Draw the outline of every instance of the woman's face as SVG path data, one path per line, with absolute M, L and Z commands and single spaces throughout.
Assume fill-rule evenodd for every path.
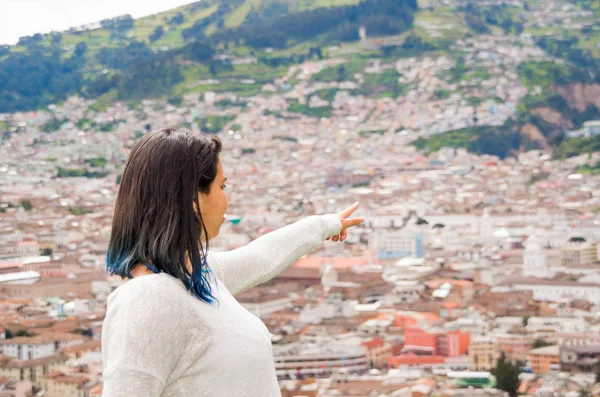
M 208 238 L 201 237 L 204 241 L 209 240 L 217 236 L 221 226 L 225 220 L 224 215 L 228 207 L 230 197 L 225 191 L 225 182 L 227 179 L 224 175 L 222 165 L 219 158 L 218 163 L 217 176 L 210 186 L 209 195 L 199 192 L 198 197 L 200 205 L 200 212 L 204 223 L 208 233 Z M 195 211 L 197 209 L 195 203 L 194 204 Z

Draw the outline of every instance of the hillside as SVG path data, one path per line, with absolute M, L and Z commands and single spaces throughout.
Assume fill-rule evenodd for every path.
M 210 0 L 196 3 L 137 21 L 128 16 L 101 21 L 101 28 L 87 31 L 59 33 L 21 38 L 17 46 L 0 48 L 0 112 L 10 112 L 33 109 L 60 101 L 75 93 L 94 98 L 110 93 L 110 97 L 125 100 L 183 94 L 187 82 L 214 77 L 223 72 L 231 77 L 248 78 L 259 76 L 254 87 L 230 87 L 250 93 L 255 92 L 260 85 L 280 75 L 279 64 L 295 64 L 302 59 L 287 56 L 281 50 L 309 45 L 305 51 L 293 52 L 304 59 L 313 55 L 322 56 L 321 47 L 343 41 L 357 41 L 360 26 L 365 26 L 373 36 L 401 33 L 412 27 L 417 0 L 371 0 L 360 3 L 346 0 L 323 1 Z M 259 64 L 248 67 L 235 68 L 227 59 L 250 53 L 261 60 Z
M 377 126 L 370 111 L 362 123 L 361 136 L 373 136 L 385 130 L 408 131 L 416 138 L 414 145 L 426 151 L 450 145 L 503 157 L 521 150 L 556 147 L 555 156 L 565 157 L 597 147 L 583 138 L 565 139 L 565 132 L 580 129 L 587 120 L 600 119 L 599 89 L 600 85 L 600 17 L 596 0 L 531 0 L 498 2 L 464 1 L 459 3 L 425 0 L 353 0 L 206 0 L 137 20 L 124 16 L 102 21 L 96 28 L 20 38 L 19 45 L 0 47 L 0 113 L 45 108 L 75 94 L 97 101 L 91 108 L 100 112 L 117 99 L 133 105 L 143 98 L 159 98 L 178 105 L 185 94 L 202 94 L 208 91 L 230 93 L 244 98 L 267 92 L 263 88 L 276 81 L 275 92 L 283 94 L 292 88 L 302 93 L 300 98 L 286 98 L 288 112 L 315 117 L 331 117 L 339 94 L 362 98 L 377 106 L 390 99 L 417 107 L 407 115 L 398 115 L 392 126 Z M 326 66 L 301 77 L 297 66 L 305 61 Z M 431 109 L 440 109 L 446 116 L 431 120 Z M 361 27 L 369 37 L 359 38 Z M 0 129 L 9 127 L 4 121 Z M 276 111 L 277 117 L 287 117 Z

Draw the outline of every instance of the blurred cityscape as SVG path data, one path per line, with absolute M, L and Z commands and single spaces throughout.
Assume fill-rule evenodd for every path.
M 327 48 L 327 54 L 292 65 L 268 82 L 245 76 L 225 79 L 217 75 L 185 82 L 186 90 L 176 97 L 104 101 L 78 94 L 41 108 L 0 113 L 0 331 L 0 397 L 97 397 L 102 395 L 102 361 L 100 336 L 108 295 L 126 281 L 105 275 L 105 259 L 120 176 L 131 148 L 145 133 L 173 125 L 219 135 L 223 143 L 222 161 L 231 198 L 227 220 L 210 248 L 219 251 L 236 249 L 266 233 L 310 215 L 339 212 L 359 199 L 358 215 L 367 221 L 350 230 L 344 243 L 327 242 L 265 284 L 235 296 L 244 307 L 265 322 L 271 334 L 276 369 L 283 397 L 376 396 L 588 396 L 600 392 L 600 145 L 585 147 L 572 142 L 600 142 L 600 82 L 591 81 L 543 86 L 532 80 L 536 70 L 563 62 L 535 39 L 535 31 L 553 28 L 598 30 L 598 12 L 564 1 L 495 1 L 472 2 L 432 1 L 422 3 L 414 25 L 434 38 L 463 27 L 438 16 L 472 3 L 524 8 L 525 29 L 515 35 L 496 29 L 455 39 L 448 47 L 408 56 L 372 56 L 356 61 L 356 55 L 401 46 L 407 36 L 394 35 L 372 38 L 362 26 L 357 43 Z M 260 63 L 255 55 L 229 53 L 220 57 L 235 68 L 251 68 Z M 515 134 L 486 139 L 482 128 L 505 128 L 519 119 Z M 550 89 L 549 103 L 559 97 L 572 113 L 538 100 Z M 260 87 L 250 94 L 218 87 L 234 84 Z M 476 131 L 466 141 L 455 132 Z M 517 146 L 507 142 L 518 135 Z

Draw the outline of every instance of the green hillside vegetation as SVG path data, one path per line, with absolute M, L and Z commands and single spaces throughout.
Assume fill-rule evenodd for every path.
M 561 35 L 561 37 L 551 37 L 541 36 L 536 38 L 536 44 L 545 50 L 546 52 L 555 57 L 571 63 L 580 67 L 595 70 L 597 82 L 599 80 L 599 75 L 597 72 L 600 67 L 600 61 L 598 58 L 600 49 L 595 44 L 599 43 L 596 41 L 591 48 L 586 48 L 585 38 L 570 33 Z M 591 50 L 595 51 L 597 57 L 595 58 Z M 582 48 L 582 43 L 584 43 Z
M 469 32 L 469 28 L 466 22 L 464 13 L 459 12 L 455 9 L 450 7 L 439 6 L 434 9 L 421 9 L 415 17 L 415 32 L 423 38 L 429 37 L 423 28 L 424 25 L 439 26 L 444 26 L 443 32 L 444 38 L 454 39 L 463 38 Z
M 579 155 L 583 153 L 588 153 L 600 151 L 600 135 L 596 135 L 588 138 L 572 138 L 564 139 L 554 150 L 552 156 L 555 159 L 562 159 Z
M 491 77 L 486 69 L 467 67 L 463 53 L 449 53 L 450 46 L 456 39 L 494 32 L 515 37 L 524 31 L 533 34 L 535 43 L 551 56 L 565 61 L 524 62 L 516 68 L 522 83 L 533 92 L 520 100 L 515 118 L 498 127 L 476 126 L 419 139 L 412 144 L 424 150 L 433 151 L 445 146 L 464 147 L 476 153 L 488 153 L 504 157 L 518 150 L 539 147 L 539 143 L 519 134 L 525 124 L 536 126 L 549 144 L 555 147 L 554 158 L 563 158 L 599 149 L 600 138 L 564 138 L 565 123 L 577 130 L 585 120 L 600 119 L 600 109 L 591 104 L 581 112 L 557 93 L 557 87 L 565 88 L 575 83 L 600 84 L 600 31 L 592 26 L 571 29 L 557 24 L 544 27 L 524 27 L 523 13 L 531 4 L 521 6 L 468 4 L 457 9 L 446 6 L 418 10 L 416 0 L 205 0 L 137 20 L 127 16 L 103 20 L 99 29 L 81 32 L 72 31 L 23 37 L 16 46 L 0 46 L 0 113 L 35 109 L 59 102 L 74 94 L 98 100 L 91 108 L 100 112 L 117 100 L 128 101 L 130 107 L 143 98 L 162 98 L 177 106 L 185 93 L 231 92 L 243 97 L 259 94 L 263 85 L 285 75 L 290 66 L 309 60 L 322 60 L 333 54 L 332 45 L 343 47 L 345 63 L 324 69 L 310 78 L 312 82 L 360 82 L 360 87 L 348 93 L 372 98 L 397 97 L 405 94 L 411 87 L 398 81 L 399 75 L 394 68 L 378 73 L 365 73 L 365 67 L 376 57 L 389 65 L 399 58 L 427 55 L 450 54 L 456 61 L 455 66 L 438 76 L 451 84 L 474 86 Z M 365 26 L 370 37 L 393 36 L 400 39 L 396 45 L 365 52 L 357 42 L 359 26 Z M 313 108 L 292 102 L 287 111 L 319 118 L 332 115 L 332 105 Z M 203 130 L 217 134 L 234 119 L 227 115 L 197 120 Z M 578 9 L 599 11 L 600 0 L 572 0 Z M 562 123 L 551 123 L 540 116 L 540 108 L 549 108 L 560 114 Z M 218 55 L 255 57 L 257 64 L 234 64 Z M 77 127 L 92 128 L 109 133 L 119 122 L 96 125 L 88 120 Z M 331 103 L 340 89 L 328 87 L 313 94 Z M 59 130 L 66 120 L 52 119 L 40 129 L 49 133 Z M 81 176 L 86 170 L 62 169 L 59 176 Z M 464 98 L 472 106 L 479 106 L 485 98 L 479 95 Z M 434 94 L 440 100 L 448 98 L 454 90 L 437 90 Z M 5 137 L 10 126 L 0 121 L 0 134 Z M 299 82 L 298 77 L 291 77 L 289 84 Z M 363 131 L 365 137 L 379 132 Z M 298 117 L 291 113 L 276 117 Z M 100 166 L 96 160 L 89 166 Z M 431 34 L 432 26 L 439 33 Z
M 517 69 L 523 84 L 529 88 L 542 87 L 541 94 L 534 95 L 530 94 L 522 98 L 517 108 L 518 114 L 518 123 L 522 125 L 529 123 L 537 127 L 551 145 L 556 146 L 553 156 L 563 158 L 594 150 L 594 139 L 589 140 L 577 138 L 566 140 L 563 128 L 559 125 L 551 123 L 534 112 L 539 108 L 549 108 L 559 113 L 565 121 L 569 123 L 574 130 L 581 128 L 586 120 L 600 119 L 600 109 L 591 103 L 582 111 L 578 110 L 563 97 L 553 93 L 553 88 L 560 86 L 566 86 L 576 83 L 591 84 L 595 82 L 593 78 L 587 70 L 572 65 L 549 62 L 523 62 Z
M 314 93 L 320 98 L 329 102 L 332 102 L 335 98 L 335 97 L 340 90 L 336 88 L 326 88 L 328 89 L 323 89 L 316 92 Z
M 395 98 L 402 95 L 408 91 L 409 85 L 399 83 L 398 79 L 401 75 L 394 69 L 388 69 L 381 73 L 364 74 L 364 81 L 360 89 L 354 90 L 353 94 L 358 95 L 372 96 L 381 98 L 388 97 Z
M 73 168 L 68 168 L 58 167 L 57 175 L 56 176 L 60 178 L 67 177 L 75 177 L 98 178 L 102 178 L 109 174 L 107 171 L 94 171 L 84 170 Z
M 544 88 L 554 85 L 567 85 L 575 82 L 590 83 L 594 80 L 587 71 L 583 69 L 565 64 L 560 64 L 548 61 L 541 62 L 524 62 L 519 65 L 517 69 L 522 82 L 525 86 L 531 89 L 537 86 Z
M 201 120 L 200 121 L 200 128 L 204 131 L 212 133 L 217 133 L 221 131 L 225 126 L 228 123 L 236 118 L 235 116 L 225 115 L 227 116 L 211 115 Z
M 600 175 L 600 162 L 598 162 L 594 165 L 583 165 L 577 168 L 576 172 L 584 174 L 599 175 Z
M 472 3 L 460 8 L 465 16 L 465 20 L 470 29 L 476 33 L 481 34 L 490 33 L 494 27 L 500 28 L 505 34 L 511 34 L 518 35 L 524 31 L 524 21 L 520 15 L 523 9 L 507 5 L 493 6 L 480 6 Z
M 416 140 L 412 144 L 418 148 L 428 151 L 436 151 L 443 147 L 457 147 L 466 148 L 471 152 L 497 155 L 504 157 L 521 148 L 530 149 L 538 148 L 539 144 L 526 136 L 521 136 L 519 132 L 522 126 L 529 123 L 537 127 L 551 145 L 555 146 L 553 158 L 568 158 L 582 153 L 600 150 L 600 137 L 582 138 L 565 138 L 563 128 L 546 120 L 534 111 L 539 108 L 549 108 L 557 112 L 576 129 L 581 128 L 585 121 L 600 118 L 600 109 L 591 104 L 583 111 L 579 111 L 563 97 L 552 93 L 555 87 L 578 83 L 593 83 L 594 81 L 587 70 L 571 65 L 548 62 L 524 62 L 518 66 L 517 70 L 524 85 L 530 88 L 542 87 L 542 94 L 524 96 L 518 104 L 516 120 L 510 119 L 503 125 L 499 127 L 480 126 L 451 131 Z M 462 80 L 467 70 L 459 58 L 456 66 L 449 71 L 451 79 Z M 478 98 L 466 98 L 471 103 L 478 102 Z M 442 97 L 448 93 L 441 92 Z
M 106 158 L 104 157 L 98 157 L 96 158 L 90 158 L 85 160 L 84 162 L 87 164 L 88 164 L 93 167 L 105 167 L 107 162 Z
M 244 86 L 230 79 L 222 84 L 222 89 L 252 95 L 258 92 L 259 84 L 269 77 L 282 75 L 278 67 L 300 62 L 311 57 L 322 57 L 320 46 L 358 39 L 358 28 L 362 25 L 366 26 L 371 36 L 397 34 L 411 28 L 417 6 L 415 0 L 324 1 L 318 0 L 299 1 L 294 9 L 285 1 L 247 0 L 207 0 L 135 21 L 129 15 L 101 21 L 102 27 L 93 31 L 58 33 L 22 37 L 17 46 L 0 48 L 0 112 L 11 112 L 33 109 L 59 102 L 76 93 L 89 98 L 112 98 L 122 100 L 137 100 L 150 97 L 167 97 L 188 92 L 203 92 L 216 87 L 194 87 L 187 91 L 193 80 L 188 80 L 183 61 L 190 61 L 207 68 L 212 77 L 237 70 L 224 62 L 215 60 L 214 55 L 229 52 L 256 51 L 261 63 L 276 70 L 252 70 L 248 78 L 257 79 L 256 86 Z M 306 55 L 268 56 L 264 50 L 269 47 L 282 50 L 317 41 L 319 47 L 308 46 Z
M 382 47 L 375 56 L 380 57 L 385 60 L 393 60 L 399 58 L 415 57 L 437 51 L 441 51 L 445 48 L 447 48 L 447 44 L 442 40 L 434 40 L 430 38 L 425 38 L 418 34 L 413 33 L 408 34 L 401 45 Z
M 331 106 L 313 107 L 312 108 L 305 104 L 292 103 L 288 107 L 288 111 L 297 113 L 301 113 L 309 116 L 318 118 L 327 117 L 331 116 L 332 108 Z
M 571 0 L 571 2 L 582 7 L 584 9 L 594 11 L 600 11 L 600 0 Z
M 565 138 L 563 130 L 558 126 L 547 121 L 532 111 L 538 108 L 549 108 L 559 113 L 567 121 L 571 123 L 573 130 L 581 128 L 584 122 L 588 120 L 600 119 L 600 109 L 593 104 L 589 104 L 584 111 L 580 111 L 576 108 L 571 106 L 563 96 L 546 93 L 539 95 L 529 95 L 523 98 L 518 108 L 519 112 L 519 120 L 520 124 L 530 123 L 536 126 L 553 146 L 561 143 Z
M 363 72 L 368 63 L 368 59 L 360 58 L 357 57 L 352 59 L 345 63 L 340 65 L 327 68 L 322 70 L 311 77 L 311 81 L 318 82 L 333 82 L 352 81 L 356 81 L 354 75 Z
M 522 142 L 522 138 L 518 130 L 514 121 L 510 120 L 501 127 L 484 126 L 468 127 L 466 128 L 433 135 L 426 138 L 420 138 L 413 142 L 412 145 L 427 152 L 433 152 L 437 151 L 443 147 L 465 148 L 471 152 L 479 154 L 489 154 L 504 158 L 511 154 L 514 150 L 518 149 Z

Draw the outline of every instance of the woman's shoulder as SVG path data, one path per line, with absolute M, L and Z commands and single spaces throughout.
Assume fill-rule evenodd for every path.
M 151 341 L 150 345 L 168 346 L 174 349 L 173 344 L 181 344 L 185 345 L 194 332 L 200 332 L 206 334 L 206 327 L 201 317 L 192 314 L 196 305 L 193 296 L 178 279 L 164 273 L 160 273 L 137 277 L 129 280 L 119 287 L 109 295 L 102 331 L 104 344 L 113 343 L 119 344 L 121 340 L 129 340 L 130 336 L 122 334 L 129 333 L 137 334 L 145 340 Z
M 158 302 L 162 303 L 175 302 L 183 303 L 181 298 L 187 295 L 192 296 L 180 280 L 166 273 L 157 273 L 136 277 L 127 281 L 109 294 L 107 304 L 113 305 L 119 302 L 124 303 L 131 301 L 135 301 L 136 303 L 141 305 L 145 302 Z

